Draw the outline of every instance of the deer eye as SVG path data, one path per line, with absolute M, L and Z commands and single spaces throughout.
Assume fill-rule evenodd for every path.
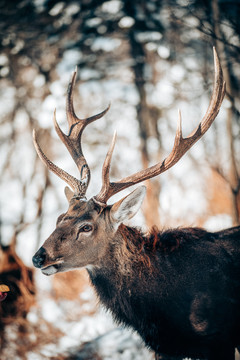
M 92 226 L 88 224 L 84 225 L 82 228 L 81 226 L 81 231 L 84 232 L 90 232 L 92 230 Z

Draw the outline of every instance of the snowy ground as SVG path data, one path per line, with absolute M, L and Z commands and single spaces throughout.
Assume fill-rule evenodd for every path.
M 59 360 L 63 359 L 88 360 L 108 360 L 112 359 L 135 360 L 154 360 L 153 354 L 145 348 L 141 340 L 138 335 L 115 324 L 112 319 L 110 314 L 105 311 L 102 307 L 98 305 L 96 296 L 92 288 L 87 282 L 83 290 L 74 300 L 70 300 L 62 298 L 55 299 L 52 289 L 52 278 L 46 278 L 40 272 L 36 274 L 36 279 L 38 287 L 38 301 L 37 306 L 33 307 L 27 316 L 27 328 L 21 336 L 19 334 L 19 326 L 14 322 L 6 327 L 6 338 L 7 342 L 3 347 L 0 358 L 3 360 L 15 359 L 13 360 L 43 360 L 50 359 Z M 66 287 L 63 291 L 67 291 Z

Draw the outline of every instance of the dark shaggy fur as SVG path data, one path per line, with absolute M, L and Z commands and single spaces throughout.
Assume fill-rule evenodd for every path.
M 143 235 L 138 229 L 120 225 L 115 241 L 109 245 L 109 256 L 103 259 L 101 266 L 89 272 L 91 280 L 102 303 L 111 310 L 116 320 L 135 329 L 142 337 L 147 345 L 158 354 L 166 354 L 170 356 L 230 360 L 234 359 L 234 348 L 240 344 L 240 226 L 215 233 L 211 233 L 199 228 L 184 228 L 159 232 L 155 227 L 148 235 Z

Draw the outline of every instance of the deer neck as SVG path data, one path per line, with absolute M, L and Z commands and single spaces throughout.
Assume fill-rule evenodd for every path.
M 144 239 L 140 232 L 133 228 L 126 227 L 121 225 L 113 238 L 110 242 L 106 251 L 106 256 L 102 257 L 98 265 L 88 267 L 87 269 L 92 283 L 101 299 L 104 299 L 104 302 L 119 296 L 119 293 L 124 294 L 132 292 L 132 281 L 141 283 L 144 272 L 145 265 L 143 256 L 140 250 L 140 245 L 136 246 L 135 242 L 141 244 L 144 240 Z M 134 243 L 131 238 L 134 234 L 138 237 Z

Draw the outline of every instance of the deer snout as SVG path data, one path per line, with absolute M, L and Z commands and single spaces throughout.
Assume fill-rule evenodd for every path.
M 43 265 L 46 259 L 46 251 L 42 246 L 36 253 L 33 257 L 32 260 L 34 266 L 38 268 L 41 268 Z

